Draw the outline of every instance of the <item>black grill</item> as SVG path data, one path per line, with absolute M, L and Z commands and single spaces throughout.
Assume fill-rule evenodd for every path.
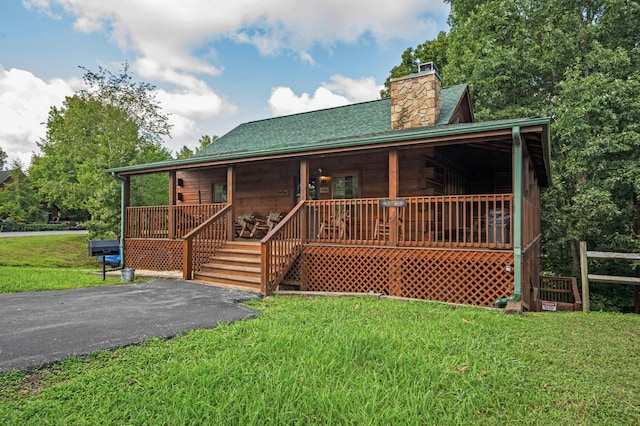
M 114 255 L 118 255 L 120 249 L 118 240 L 89 240 L 88 251 L 89 256 L 97 256 Z
M 106 278 L 106 268 L 107 260 L 106 256 L 120 255 L 120 249 L 118 240 L 88 240 L 88 252 L 89 256 L 102 256 L 97 260 L 101 261 L 103 268 L 103 282 Z

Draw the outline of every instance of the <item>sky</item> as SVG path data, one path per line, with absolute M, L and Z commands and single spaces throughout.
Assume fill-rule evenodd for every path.
M 95 72 L 101 67 L 117 73 L 127 61 L 136 81 L 153 84 L 163 113 L 169 115 L 172 126 L 171 137 L 163 140 L 165 146 L 174 154 L 184 146 L 194 149 L 202 135 L 222 135 L 244 122 L 377 99 L 382 86 L 392 67 L 398 64 L 405 49 L 436 37 L 439 31 L 446 30 L 449 5 L 440 0 L 63 0 L 1 0 L 0 5 L 0 147 L 8 156 L 8 163 L 18 159 L 27 168 L 33 154 L 39 154 L 37 142 L 46 135 L 45 123 L 51 107 L 61 107 L 65 98 L 82 89 L 83 67 Z

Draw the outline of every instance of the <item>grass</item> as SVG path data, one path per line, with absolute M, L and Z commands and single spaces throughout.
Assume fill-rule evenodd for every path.
M 120 284 L 120 277 L 107 277 L 106 281 L 102 281 L 102 274 L 95 273 L 102 270 L 95 257 L 89 257 L 87 251 L 87 234 L 72 234 L 68 235 L 55 235 L 1 238 L 0 243 L 0 293 L 53 290 L 58 290 L 85 287 Z
M 198 330 L 171 340 L 153 339 L 139 346 L 95 353 L 86 359 L 72 358 L 59 365 L 30 373 L 14 373 L 0 376 L 0 424 L 442 424 L 640 424 L 640 352 L 640 320 L 639 316 L 604 313 L 506 315 L 477 308 L 453 308 L 435 303 L 393 301 L 364 298 L 296 298 L 274 297 L 252 302 L 250 306 L 264 312 L 256 319 L 233 323 L 210 330 Z
M 220 326 L 212 330 L 198 330 L 170 340 L 154 338 L 141 345 L 94 353 L 85 358 L 72 357 L 59 364 L 30 372 L 17 372 L 0 375 L 0 425 L 75 424 L 478 424 L 640 424 L 640 316 L 605 313 L 546 313 L 518 316 L 475 308 L 452 308 L 436 303 L 392 301 L 363 298 L 296 298 L 272 297 L 248 304 L 263 312 L 259 318 Z M 86 236 L 80 235 L 2 239 L 0 246 L 0 292 L 43 290 L 103 285 L 101 276 L 87 273 L 100 270 L 95 259 L 86 256 Z M 118 278 L 108 278 L 107 285 L 119 282 Z
M 88 242 L 86 234 L 71 234 L 69 235 L 56 235 L 2 238 L 0 246 L 0 266 L 8 266 L 25 267 L 89 269 L 98 270 L 96 258 L 88 257 Z
M 102 273 L 92 273 L 86 270 L 51 268 L 7 267 L 0 266 L 0 293 L 11 293 L 29 291 L 63 290 L 68 289 L 120 284 L 120 277 L 107 276 L 105 281 L 103 281 Z

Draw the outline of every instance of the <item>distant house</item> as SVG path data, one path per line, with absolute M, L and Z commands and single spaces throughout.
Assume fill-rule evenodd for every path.
M 13 182 L 13 180 L 11 176 L 11 171 L 5 170 L 0 170 L 0 190 L 4 189 L 5 186 Z
M 367 292 L 485 306 L 504 305 L 508 298 L 521 301 L 525 309 L 531 309 L 541 273 L 540 190 L 550 183 L 549 144 L 550 119 L 537 117 L 475 123 L 467 84 L 442 88 L 437 69 L 428 63 L 417 73 L 391 81 L 391 98 L 241 124 L 193 157 L 107 170 L 122 182 L 124 203 L 122 229 L 126 267 L 142 269 L 182 270 L 184 278 L 260 288 L 265 295 L 278 288 L 298 288 L 304 291 Z M 169 173 L 169 206 L 129 206 L 130 177 L 150 173 Z

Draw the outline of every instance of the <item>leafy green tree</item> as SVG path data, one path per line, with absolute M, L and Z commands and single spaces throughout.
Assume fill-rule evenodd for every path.
M 447 54 L 448 40 L 446 32 L 441 31 L 435 40 L 426 41 L 418 46 L 414 49 L 410 47 L 405 50 L 402 55 L 400 64 L 392 68 L 390 75 L 384 82 L 385 89 L 381 90 L 380 94 L 381 98 L 388 98 L 391 96 L 390 91 L 390 82 L 391 78 L 398 78 L 418 71 L 418 67 L 421 63 L 430 62 L 434 62 L 439 69 L 445 66 L 448 62 Z
M 7 159 L 7 155 L 0 147 L 0 170 L 3 170 L 5 164 Z
M 0 217 L 7 217 L 17 221 L 28 222 L 36 222 L 44 220 L 43 212 L 40 209 L 40 202 L 36 192 L 30 187 L 28 176 L 24 173 L 22 164 L 19 160 L 15 160 L 9 167 L 11 174 L 12 181 L 3 188 L 0 192 Z
M 194 151 L 185 145 L 184 145 L 181 150 L 176 153 L 176 159 L 181 159 L 190 158 L 194 156 Z
M 556 0 L 495 0 L 491 1 L 451 0 L 450 31 L 446 37 L 445 64 L 440 66 L 444 86 L 468 82 L 474 103 L 474 113 L 478 121 L 546 114 L 552 119 L 552 149 L 553 185 L 543 193 L 543 233 L 545 252 L 545 268 L 556 274 L 576 274 L 579 266 L 578 240 L 587 240 L 591 249 L 618 251 L 638 250 L 640 174 L 640 93 L 639 84 L 640 54 L 640 3 L 635 0 L 560 1 Z M 403 54 L 398 70 L 413 66 L 413 53 L 409 50 Z
M 199 142 L 199 146 L 196 149 L 195 154 L 196 154 L 204 149 L 210 145 L 218 139 L 218 135 L 204 135 L 200 138 Z
M 201 151 L 207 147 L 212 143 L 218 139 L 218 136 L 214 135 L 213 136 L 207 135 L 203 135 L 199 141 L 199 146 L 195 148 L 195 152 L 191 149 L 185 145 L 176 154 L 176 159 L 190 158 Z
M 120 216 L 120 183 L 104 172 L 104 169 L 164 160 L 171 158 L 170 153 L 160 145 L 160 136 L 169 134 L 168 118 L 161 114 L 159 105 L 152 94 L 153 86 L 132 82 L 126 63 L 124 69 L 116 75 L 102 69 L 98 73 L 86 72 L 85 81 L 89 89 L 66 98 L 62 107 L 51 107 L 47 122 L 47 134 L 38 144 L 42 153 L 33 157 L 29 175 L 42 198 L 59 207 L 63 212 L 74 211 L 87 216 L 91 220 L 86 224 L 92 236 L 102 236 L 119 231 Z M 157 188 L 164 185 L 162 194 L 168 194 L 168 179 L 165 175 L 138 180 L 149 186 L 149 180 L 154 183 L 149 189 L 141 188 L 134 191 L 139 198 L 135 201 L 145 204 L 145 197 L 154 202 L 158 198 Z

